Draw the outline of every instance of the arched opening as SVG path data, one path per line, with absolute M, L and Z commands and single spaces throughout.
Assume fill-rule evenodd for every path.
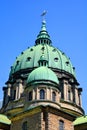
M 45 99 L 45 92 L 42 88 L 40 91 L 40 99 Z
M 68 90 L 68 99 L 70 102 L 71 98 L 71 92 L 72 91 Z
M 28 130 L 27 127 L 27 121 L 25 121 L 24 123 L 23 121 L 22 130 Z
M 32 91 L 30 91 L 29 94 L 29 101 L 33 100 L 32 99 Z
M 59 130 L 64 130 L 64 121 L 60 120 L 59 121 Z
M 56 93 L 54 92 L 52 92 L 52 101 L 56 101 Z

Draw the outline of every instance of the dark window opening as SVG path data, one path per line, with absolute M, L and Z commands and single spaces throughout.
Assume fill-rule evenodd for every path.
M 68 66 L 69 65 L 69 61 L 66 61 L 66 65 Z
M 40 40 L 37 40 L 37 45 L 40 44 Z
M 41 43 L 43 43 L 43 40 L 41 40 Z
M 56 49 L 54 47 L 53 52 L 56 52 Z
M 78 95 L 79 101 L 79 106 L 81 106 L 80 95 Z
M 12 90 L 11 93 L 11 97 L 10 98 L 11 100 L 15 100 L 16 96 L 16 90 Z
M 70 102 L 71 98 L 71 93 L 69 89 L 68 91 L 68 99 Z
M 27 61 L 26 59 L 27 62 L 31 60 L 31 57 L 27 57 Z
M 58 62 L 58 58 L 54 58 L 54 61 L 57 62 Z
M 62 55 L 65 55 L 64 51 L 63 53 L 62 51 Z
M 21 52 L 21 54 L 24 54 L 24 52 Z
M 54 92 L 52 92 L 52 101 L 56 101 L 56 93 Z
M 30 50 L 31 51 L 33 51 L 32 47 Z
M 18 62 L 17 60 L 16 65 L 19 65 L 19 61 Z
M 73 67 L 73 70 L 75 70 L 75 67 Z
M 29 92 L 29 101 L 33 100 L 32 99 L 32 92 L 33 91 Z
M 40 49 L 44 50 L 46 48 L 44 46 Z
M 46 43 L 46 40 L 44 40 L 44 43 Z
M 44 62 L 44 66 L 46 66 L 46 62 Z
M 27 130 L 27 121 L 25 121 L 22 126 L 22 130 Z
M 59 122 L 59 130 L 64 130 L 64 123 L 61 119 Z
M 41 66 L 43 66 L 43 62 L 41 62 Z
M 73 102 L 76 103 L 75 97 L 76 97 L 75 93 L 75 89 L 73 85 L 72 95 L 73 93 Z
M 40 91 L 40 99 L 45 99 L 45 92 L 42 88 Z

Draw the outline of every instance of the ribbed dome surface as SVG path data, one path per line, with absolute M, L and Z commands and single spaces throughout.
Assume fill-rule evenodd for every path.
M 17 58 L 14 64 L 13 63 L 13 67 L 12 67 L 10 75 L 14 73 L 23 69 L 38 67 L 38 62 L 41 56 L 42 56 L 43 46 L 42 44 L 40 44 L 35 46 L 34 46 L 30 48 L 29 48 L 20 54 Z M 58 69 L 63 70 L 70 73 L 71 74 L 75 76 L 75 75 L 72 64 L 71 63 L 69 59 L 63 52 L 56 48 L 55 48 L 52 46 L 45 44 L 44 43 L 44 55 L 45 57 L 48 61 L 48 67 L 54 68 Z
M 57 84 L 59 83 L 58 79 L 55 73 L 50 69 L 44 66 L 40 67 L 39 67 L 31 72 L 28 77 L 27 83 L 30 83 L 36 81 L 51 81 Z
M 10 76 L 16 72 L 19 72 L 20 70 L 31 69 L 35 67 L 39 67 L 38 62 L 44 52 L 44 56 L 48 62 L 48 67 L 54 68 L 56 69 L 65 71 L 73 75 L 74 77 L 75 75 L 74 69 L 69 59 L 63 52 L 56 48 L 51 45 L 51 42 L 50 37 L 47 31 L 46 30 L 46 23 L 44 20 L 42 23 L 41 31 L 39 33 L 35 42 L 35 46 L 34 46 L 30 48 L 29 48 L 20 54 L 17 58 L 11 69 Z

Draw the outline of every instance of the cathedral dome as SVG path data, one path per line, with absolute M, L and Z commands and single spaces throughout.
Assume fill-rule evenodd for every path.
M 29 74 L 27 82 L 28 84 L 33 82 L 34 84 L 35 80 L 37 82 L 41 82 L 44 81 L 42 82 L 49 81 L 50 81 L 57 84 L 59 83 L 58 79 L 55 73 L 50 69 L 44 66 L 40 66 L 42 67 L 39 67 L 34 70 Z
M 21 114 L 22 113 L 26 115 L 26 112 L 33 113 L 36 109 L 37 112 L 42 112 L 43 110 L 43 114 L 45 117 L 43 109 L 44 110 L 48 110 L 49 106 L 49 110 L 48 113 L 52 108 L 54 112 L 59 111 L 58 116 L 59 116 L 59 112 L 63 116 L 62 112 L 67 114 L 68 112 L 68 116 L 74 115 L 72 120 L 77 116 L 83 115 L 85 113 L 84 112 L 81 105 L 81 96 L 82 88 L 78 88 L 79 83 L 77 81 L 75 75 L 75 69 L 72 64 L 70 60 L 66 55 L 66 54 L 59 49 L 54 47 L 51 40 L 49 35 L 46 29 L 46 22 L 44 21 L 43 20 L 41 30 L 37 36 L 35 43 L 35 45 L 29 48 L 28 48 L 19 55 L 16 59 L 11 69 L 8 81 L 7 80 L 6 85 L 3 89 L 4 95 L 3 100 L 2 113 L 6 112 L 6 115 L 10 115 L 12 118 L 12 120 L 16 120 L 14 119 L 19 116 L 17 113 Z M 42 115 L 40 114 L 36 113 L 38 114 L 36 115 Z M 16 114 L 18 116 L 13 116 Z
M 48 67 L 52 68 L 53 69 L 58 69 L 56 70 L 67 72 L 75 77 L 75 71 L 69 58 L 60 50 L 52 46 L 52 41 L 51 43 L 50 37 L 47 31 L 46 30 L 46 24 L 43 20 L 41 30 L 39 33 L 35 42 L 35 45 L 32 47 L 31 47 L 24 51 L 17 57 L 15 62 L 11 68 L 10 75 L 10 77 L 17 72 L 22 72 L 29 69 L 36 68 L 39 66 L 38 63 L 39 60 L 43 53 L 44 53 L 45 57 L 48 62 Z

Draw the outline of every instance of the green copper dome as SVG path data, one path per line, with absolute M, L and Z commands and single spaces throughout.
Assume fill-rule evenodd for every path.
M 59 83 L 58 79 L 55 73 L 50 69 L 44 66 L 40 66 L 42 67 L 39 67 L 31 72 L 28 77 L 27 83 L 30 83 L 36 81 L 49 81 L 53 82 L 57 84 Z
M 11 68 L 10 77 L 15 73 L 18 72 L 22 72 L 26 70 L 27 68 L 27 70 L 35 68 L 39 66 L 38 61 L 39 63 L 40 58 L 42 58 L 42 60 L 45 56 L 45 58 L 48 63 L 48 67 L 53 68 L 51 69 L 56 69 L 60 71 L 67 72 L 70 74 L 72 74 L 75 78 L 75 74 L 74 67 L 72 65 L 70 60 L 63 52 L 56 48 L 51 45 L 51 42 L 50 37 L 47 31 L 46 30 L 46 24 L 43 20 L 41 30 L 35 42 L 35 45 L 34 46 L 29 48 L 24 51 L 17 57 L 15 62 Z M 44 57 L 42 55 L 44 52 Z
M 30 48 L 29 48 L 20 54 L 17 58 L 11 69 L 10 75 L 18 71 L 30 68 L 38 67 L 38 62 L 40 58 L 42 55 L 42 51 L 43 45 L 41 44 L 34 46 Z M 48 67 L 54 68 L 56 69 L 63 70 L 75 76 L 74 68 L 73 67 L 70 60 L 63 52 L 56 48 L 55 48 L 52 46 L 45 44 L 44 47 L 44 53 L 46 60 L 47 58 L 48 63 Z

